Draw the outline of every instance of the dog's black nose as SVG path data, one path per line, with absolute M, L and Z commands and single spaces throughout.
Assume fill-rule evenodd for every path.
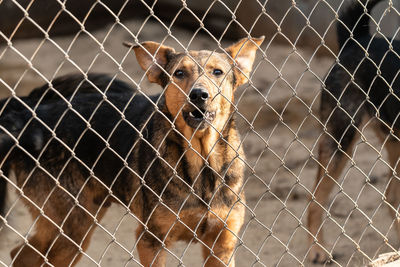
M 190 99 L 193 103 L 204 102 L 209 98 L 209 95 L 206 89 L 200 88 L 193 88 L 190 93 L 189 96 Z

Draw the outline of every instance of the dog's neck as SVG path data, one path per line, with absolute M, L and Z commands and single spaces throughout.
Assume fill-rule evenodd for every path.
M 236 146 L 230 138 L 230 132 L 234 132 L 233 135 L 237 135 L 235 127 L 233 122 L 233 118 L 229 117 L 227 114 L 223 121 L 223 125 L 213 125 L 201 131 L 196 131 L 192 128 L 186 125 L 181 131 L 187 140 L 186 144 L 187 146 L 186 156 L 192 168 L 194 175 L 200 172 L 206 162 L 215 172 L 221 172 L 222 169 L 225 162 L 223 159 L 230 160 L 226 154 L 226 147 L 231 145 Z M 230 143 L 227 145 L 224 143 L 226 142 Z

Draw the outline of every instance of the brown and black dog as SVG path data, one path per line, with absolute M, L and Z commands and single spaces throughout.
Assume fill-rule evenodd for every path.
M 166 249 L 179 240 L 202 243 L 205 266 L 234 266 L 234 252 L 245 213 L 243 192 L 244 156 L 234 118 L 234 92 L 237 87 L 247 82 L 257 50 L 264 38 L 244 38 L 221 53 L 206 51 L 191 51 L 187 54 L 176 52 L 173 48 L 153 42 L 147 42 L 137 45 L 125 44 L 132 48 L 140 65 L 146 73 L 149 80 L 166 88 L 162 94 L 148 97 L 133 89 L 120 92 L 118 81 L 110 79 L 97 82 L 88 77 L 86 85 L 94 88 L 66 96 L 67 102 L 58 95 L 59 100 L 37 101 L 33 113 L 26 107 L 15 111 L 3 112 L 0 123 L 3 132 L 0 136 L 0 152 L 3 170 L 15 172 L 18 186 L 34 220 L 36 231 L 27 241 L 11 252 L 14 266 L 39 266 L 47 262 L 55 266 L 69 266 L 76 263 L 88 245 L 94 228 L 112 202 L 123 204 L 139 222 L 136 233 L 138 250 L 141 263 L 145 266 L 164 266 Z M 74 81 L 66 78 L 63 86 Z M 56 92 L 63 91 L 53 86 Z
M 320 109 L 320 117 L 326 131 L 319 142 L 319 169 L 317 174 L 313 197 L 308 210 L 308 229 L 312 235 L 309 240 L 311 248 L 309 258 L 316 263 L 323 263 L 333 258 L 331 254 L 324 246 L 322 231 L 324 207 L 328 204 L 329 194 L 335 186 L 347 162 L 352 156 L 352 151 L 355 141 L 362 131 L 364 120 L 377 121 L 376 132 L 389 154 L 389 162 L 392 172 L 385 194 L 389 209 L 395 223 L 399 238 L 400 234 L 399 215 L 398 211 L 400 203 L 400 182 L 398 174 L 400 173 L 400 122 L 399 118 L 400 106 L 400 75 L 400 41 L 384 37 L 379 33 L 374 36 L 370 34 L 369 22 L 371 9 L 381 0 L 368 0 L 358 1 L 354 0 L 340 15 L 337 25 L 337 33 L 340 50 L 338 63 L 334 65 L 328 74 L 325 81 L 326 88 L 322 90 Z

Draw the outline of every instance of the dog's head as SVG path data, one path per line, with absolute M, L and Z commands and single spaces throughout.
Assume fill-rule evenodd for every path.
M 264 37 L 259 38 L 243 39 L 225 49 L 223 53 L 203 50 L 184 53 L 176 52 L 173 48 L 154 42 L 146 42 L 136 45 L 129 43 L 124 43 L 127 47 L 132 47 L 140 65 L 145 71 L 150 82 L 158 83 L 165 88 L 165 99 L 167 108 L 181 130 L 188 127 L 195 131 L 200 132 L 212 125 L 218 130 L 222 129 L 230 115 L 235 89 L 246 82 L 250 74 L 257 50 L 263 41 Z

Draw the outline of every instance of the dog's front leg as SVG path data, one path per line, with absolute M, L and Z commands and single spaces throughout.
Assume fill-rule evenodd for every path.
M 137 228 L 137 238 L 138 240 L 137 247 L 141 264 L 146 267 L 161 267 L 165 266 L 166 262 L 165 255 L 165 251 L 163 248 L 162 244 L 159 239 L 154 236 L 151 232 L 151 230 L 146 230 L 142 227 Z
M 228 213 L 228 218 L 224 224 L 223 218 L 218 218 L 214 215 L 210 215 L 207 220 L 207 232 L 201 240 L 208 246 L 203 246 L 203 255 L 206 267 L 213 267 L 224 266 L 235 267 L 235 250 L 237 242 L 239 238 L 238 235 L 243 223 L 245 212 L 243 206 L 239 207 L 236 207 Z

